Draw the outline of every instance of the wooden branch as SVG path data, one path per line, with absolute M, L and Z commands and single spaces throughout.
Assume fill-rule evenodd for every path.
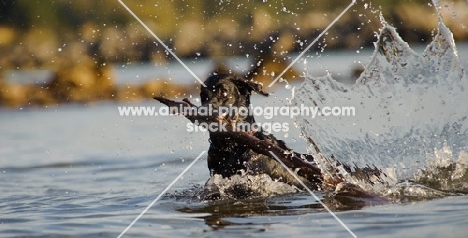
M 155 99 L 171 108 L 171 113 L 183 115 L 193 123 L 197 122 L 200 123 L 225 123 L 226 131 L 220 130 L 211 132 L 222 136 L 231 138 L 240 144 L 247 145 L 252 150 L 257 153 L 262 154 L 271 158 L 270 151 L 274 153 L 284 164 L 293 170 L 299 169 L 296 173 L 311 182 L 316 183 L 322 183 L 322 176 L 321 169 L 313 162 L 314 158 L 310 155 L 302 155 L 292 151 L 288 151 L 266 140 L 262 140 L 243 131 L 238 130 L 234 130 L 232 124 L 222 121 L 219 119 L 215 119 L 211 116 L 192 115 L 184 114 L 182 113 L 185 111 L 195 110 L 199 108 L 193 104 L 187 99 L 183 99 L 183 102 L 178 102 L 161 97 L 153 97 Z M 300 156 L 306 156 L 303 158 Z

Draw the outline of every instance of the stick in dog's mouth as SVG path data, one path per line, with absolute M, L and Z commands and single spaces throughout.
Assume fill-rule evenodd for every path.
M 270 151 L 277 155 L 285 165 L 293 170 L 297 170 L 297 174 L 305 178 L 309 181 L 318 184 L 322 184 L 323 179 L 321 170 L 315 162 L 313 158 L 309 161 L 303 158 L 298 154 L 292 151 L 287 151 L 274 144 L 273 144 L 268 141 L 262 140 L 252 135 L 252 132 L 248 132 L 235 130 L 232 124 L 228 123 L 226 127 L 227 131 L 212 132 L 231 138 L 240 144 L 244 144 L 254 152 L 265 155 L 269 157 L 271 156 Z M 163 97 L 154 97 L 154 99 L 170 107 L 183 108 L 181 109 L 187 108 L 192 109 L 197 106 L 191 103 L 189 99 L 185 98 L 180 103 Z M 200 122 L 204 122 L 208 123 L 219 122 L 218 119 L 214 119 L 211 117 L 195 115 L 187 115 L 179 114 L 184 116 L 193 123 L 197 120 Z

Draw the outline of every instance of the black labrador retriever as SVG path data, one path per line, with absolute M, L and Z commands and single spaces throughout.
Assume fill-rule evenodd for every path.
M 208 166 L 211 176 L 218 174 L 225 178 L 244 173 L 255 175 L 262 174 L 268 174 L 271 178 L 302 188 L 302 183 L 310 189 L 315 189 L 334 191 L 338 194 L 364 196 L 369 196 L 366 192 L 358 186 L 345 182 L 339 171 L 328 170 L 324 173 L 312 155 L 296 153 L 282 141 L 277 139 L 271 134 L 267 134 L 259 127 L 255 127 L 255 119 L 250 111 L 250 97 L 253 91 L 267 97 L 268 93 L 264 92 L 261 84 L 229 74 L 217 74 L 208 77 L 204 83 L 207 87 L 201 87 L 200 95 L 202 106 L 198 107 L 185 98 L 182 102 L 178 102 L 158 96 L 153 98 L 170 107 L 172 113 L 183 115 L 193 123 L 197 124 L 198 119 L 204 123 L 217 123 L 221 122 L 229 124 L 227 133 L 208 129 L 210 145 L 208 152 Z M 372 183 L 386 183 L 381 177 L 387 177 L 380 169 L 368 166 L 363 168 L 353 167 L 340 162 L 333 157 L 329 159 L 322 156 L 318 147 L 315 142 L 309 139 L 310 144 L 314 145 L 320 156 L 327 161 L 329 165 L 340 166 L 357 179 Z M 210 109 L 209 115 L 195 115 L 180 112 L 185 109 L 198 110 L 201 108 Z M 294 177 L 283 165 L 294 171 Z M 229 110 L 234 107 L 238 110 Z M 336 186 L 340 183 L 344 186 Z
M 202 106 L 212 109 L 212 116 L 229 123 L 235 128 L 243 130 L 249 134 L 261 140 L 279 147 L 283 150 L 294 153 L 310 163 L 314 163 L 312 156 L 295 153 L 281 140 L 276 139 L 272 134 L 265 133 L 261 128 L 255 127 L 255 120 L 250 110 L 250 97 L 253 91 L 264 96 L 270 95 L 263 91 L 261 84 L 251 81 L 239 78 L 234 75 L 226 74 L 219 74 L 208 77 L 204 83 L 207 87 L 201 87 L 200 95 Z M 301 188 L 300 184 L 274 157 L 258 153 L 251 149 L 251 146 L 244 144 L 228 135 L 210 131 L 210 146 L 208 152 L 208 167 L 212 176 L 218 174 L 227 177 L 245 172 L 251 174 L 260 174 L 264 173 L 275 179 Z M 311 189 L 316 189 L 321 186 L 320 179 L 309 179 L 299 176 L 302 181 Z

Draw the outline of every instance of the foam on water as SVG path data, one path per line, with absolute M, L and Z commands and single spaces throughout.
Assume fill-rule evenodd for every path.
M 437 33 L 421 55 L 412 50 L 406 42 L 401 39 L 394 28 L 382 20 L 383 27 L 380 31 L 371 60 L 355 84 L 349 87 L 337 82 L 329 75 L 321 77 L 306 76 L 305 82 L 298 88 L 294 90 L 293 106 L 307 105 L 320 107 L 348 106 L 355 107 L 355 116 L 321 117 L 300 116 L 296 119 L 306 139 L 314 141 L 317 145 L 310 143 L 309 152 L 316 154 L 325 172 L 332 173 L 336 166 L 329 163 L 334 160 L 332 155 L 341 163 L 351 165 L 352 169 L 376 166 L 386 174 L 380 176 L 383 182 L 378 185 L 353 177 L 341 168 L 341 174 L 346 180 L 381 193 L 394 194 L 404 191 L 411 194 L 406 187 L 414 188 L 416 196 L 420 194 L 417 188 L 421 183 L 432 188 L 451 191 L 468 191 L 468 177 L 467 173 L 468 153 L 468 75 L 460 62 L 454 40 L 450 31 L 444 24 L 440 15 Z M 402 181 L 417 181 L 417 186 L 408 182 L 400 183 Z M 434 2 L 438 11 L 438 3 Z
M 218 199 L 241 198 L 261 197 L 266 196 L 285 194 L 293 193 L 299 191 L 294 187 L 282 182 L 276 181 L 266 174 L 254 175 L 247 174 L 243 174 L 235 175 L 228 178 L 224 178 L 220 175 L 214 175 L 205 184 L 202 197 L 205 199 Z

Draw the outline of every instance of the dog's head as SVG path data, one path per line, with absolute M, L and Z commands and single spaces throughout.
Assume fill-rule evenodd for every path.
M 208 77 L 204 83 L 207 87 L 201 87 L 200 95 L 202 106 L 208 107 L 209 105 L 220 114 L 224 114 L 217 116 L 222 116 L 224 120 L 232 121 L 254 123 L 254 119 L 253 116 L 247 115 L 238 112 L 246 112 L 241 110 L 250 110 L 250 96 L 253 90 L 254 91 L 264 96 L 268 96 L 268 94 L 262 90 L 262 85 L 256 82 L 238 78 L 236 76 L 228 74 L 219 74 Z M 234 110 L 229 110 L 227 114 L 220 111 L 220 108 L 231 108 L 238 109 L 237 112 Z

